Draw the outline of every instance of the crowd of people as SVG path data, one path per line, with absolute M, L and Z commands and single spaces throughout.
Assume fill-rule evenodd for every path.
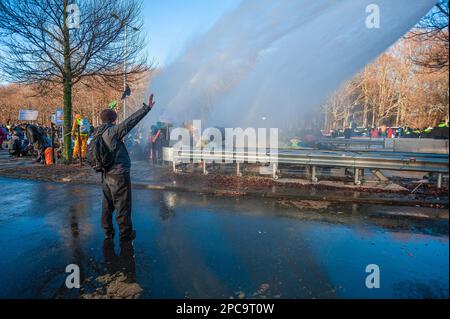
M 343 129 L 334 129 L 327 131 L 317 128 L 309 129 L 292 129 L 284 135 L 291 136 L 286 140 L 281 141 L 283 145 L 293 148 L 304 147 L 317 147 L 317 144 L 323 139 L 336 138 L 351 139 L 355 138 L 386 139 L 414 138 L 427 139 L 449 139 L 449 125 L 448 121 L 443 121 L 434 127 L 429 127 L 425 129 L 416 129 L 408 126 L 396 127 L 381 126 L 376 128 L 362 127 L 358 127 L 355 122 L 351 122 L 347 128 Z
M 32 124 L 12 124 L 4 125 L 0 124 L 0 149 L 7 148 L 10 156 L 19 157 L 29 156 L 36 157 L 36 162 L 48 163 L 61 157 L 62 151 L 62 128 L 52 124 L 52 127 Z M 311 132 L 302 130 L 301 138 L 292 138 L 288 143 L 292 146 L 298 146 L 302 141 L 307 143 L 308 139 L 315 140 L 319 137 L 343 138 L 348 139 L 361 137 L 372 138 L 424 138 L 449 139 L 449 122 L 443 122 L 437 126 L 424 129 L 414 129 L 407 126 L 403 127 L 390 127 L 382 126 L 378 128 L 360 128 L 352 123 L 349 128 L 342 130 L 332 130 L 325 135 L 323 131 Z M 139 126 L 123 140 L 131 151 L 129 156 L 136 160 L 146 160 L 155 165 L 163 164 L 163 148 L 169 146 L 170 132 L 170 124 L 158 122 L 147 129 L 143 126 Z M 95 133 L 95 127 L 91 125 L 88 118 L 76 113 L 74 117 L 73 126 L 71 132 L 73 152 L 73 158 L 77 160 L 86 158 L 87 146 Z M 51 149 L 54 149 L 54 157 L 51 156 Z M 53 133 L 53 144 L 51 137 Z
M 63 136 L 62 127 L 54 125 L 48 126 L 36 124 L 0 124 L 0 149 L 7 149 L 11 157 L 32 157 L 36 158 L 36 162 L 43 163 L 50 163 L 51 149 L 54 149 L 54 158 L 59 159 L 62 155 L 62 138 Z M 140 126 L 130 134 L 125 137 L 124 142 L 130 149 L 130 155 L 133 159 L 140 160 L 146 160 L 155 165 L 160 165 L 163 161 L 163 147 L 169 146 L 169 124 L 158 122 L 151 126 L 150 130 L 145 130 L 144 126 Z M 96 128 L 91 124 L 88 118 L 76 113 L 74 117 L 72 129 L 70 133 L 72 140 L 72 145 L 73 151 L 72 156 L 74 160 L 86 159 L 87 146 L 94 136 Z M 51 137 L 53 133 L 53 144 Z
M 51 150 L 52 144 L 50 139 L 51 133 L 51 128 L 39 125 L 29 124 L 9 124 L 5 125 L 0 125 L 0 149 L 7 148 L 10 156 L 15 157 L 26 157 L 24 156 L 36 157 L 36 162 L 40 162 L 45 163 L 46 150 L 48 154 L 50 148 Z M 59 148 L 59 144 L 55 137 L 53 146 L 55 149 Z
M 422 138 L 445 139 L 449 139 L 449 123 L 446 121 L 442 121 L 438 126 L 421 129 L 417 128 L 413 128 L 409 126 L 397 127 L 388 127 L 384 125 L 376 128 L 362 128 L 350 125 L 350 127 L 343 130 L 331 130 L 329 135 L 333 138 L 343 137 L 347 139 L 354 137 L 383 138 Z

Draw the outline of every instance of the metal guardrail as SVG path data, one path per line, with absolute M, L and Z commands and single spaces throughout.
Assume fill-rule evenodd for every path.
M 322 138 L 317 141 L 318 144 L 325 145 L 331 145 L 338 148 L 343 146 L 346 147 L 351 147 L 362 146 L 367 149 L 383 149 L 386 147 L 384 138 L 370 139 L 372 138 L 354 138 L 350 139 L 338 138 Z
M 382 156 L 396 154 L 394 155 L 401 156 L 417 158 L 421 157 L 428 158 L 447 158 L 448 160 L 448 154 L 436 153 L 425 153 L 403 152 L 397 152 L 386 150 L 351 150 L 352 153 L 365 155 L 366 154 L 376 154 Z
M 438 173 L 438 185 L 440 188 L 442 181 L 442 174 L 449 174 L 449 160 L 448 156 L 439 154 L 433 154 L 429 156 L 423 156 L 425 154 L 384 152 L 364 153 L 363 154 L 347 151 L 328 151 L 306 150 L 280 150 L 278 154 L 272 153 L 274 157 L 270 159 L 270 152 L 262 154 L 240 151 L 228 151 L 216 152 L 212 154 L 206 151 L 187 151 L 189 150 L 176 151 L 172 150 L 172 157 L 173 167 L 175 171 L 178 163 L 194 162 L 203 163 L 203 170 L 206 174 L 206 163 L 233 163 L 237 164 L 237 173 L 240 174 L 239 164 L 247 163 L 265 163 L 270 162 L 273 166 L 273 175 L 275 179 L 278 164 L 306 166 L 310 168 L 312 179 L 317 180 L 315 172 L 317 167 L 325 167 L 355 169 L 355 184 L 361 183 L 359 178 L 363 169 L 375 170 L 410 171 L 434 173 Z M 263 155 L 269 156 L 268 158 Z
M 338 150 L 318 150 L 324 152 L 335 152 L 333 151 L 341 152 L 345 151 L 347 153 L 357 155 L 365 155 L 367 154 L 379 156 L 388 156 L 392 155 L 408 157 L 413 158 L 423 157 L 428 158 L 448 158 L 448 154 L 440 153 L 427 153 L 405 152 L 395 152 L 391 150 L 385 149 L 363 149 L 365 150 L 360 149 L 354 150 L 355 149 L 346 150 L 342 150 L 336 149 Z M 279 148 L 280 152 L 289 152 L 308 151 L 313 151 L 318 149 L 306 148 Z
M 380 145 L 384 147 L 385 143 L 385 139 L 383 138 L 354 138 L 350 139 L 338 138 L 322 138 L 317 141 L 318 143 L 327 144 L 338 144 L 353 145 Z

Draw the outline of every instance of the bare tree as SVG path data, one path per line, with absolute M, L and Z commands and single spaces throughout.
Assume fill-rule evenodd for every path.
M 38 86 L 40 92 L 45 93 L 53 89 L 62 87 L 64 110 L 64 131 L 70 132 L 72 124 L 72 92 L 73 86 L 88 77 L 102 85 L 106 84 L 118 88 L 123 76 L 141 74 L 148 69 L 146 56 L 142 54 L 145 46 L 141 30 L 143 25 L 141 0 L 88 0 L 78 1 L 78 5 L 68 0 L 0 0 L 0 69 L 4 78 L 9 82 L 33 84 Z M 70 135 L 65 135 L 64 140 L 64 159 L 71 161 L 71 144 Z M 123 49 L 126 40 L 127 50 Z
M 443 71 L 448 72 L 449 68 L 449 0 L 438 0 L 436 5 L 430 13 L 422 19 L 412 32 L 408 34 L 407 38 L 413 39 L 424 44 L 419 47 L 421 49 L 414 52 L 411 56 L 412 61 L 419 66 L 424 68 L 424 71 L 430 72 Z
M 325 109 L 325 121 L 326 125 L 325 129 L 327 130 L 340 128 L 344 129 L 348 127 L 353 116 L 355 107 L 357 102 L 357 97 L 361 88 L 359 79 L 357 76 L 356 78 L 346 82 L 336 91 L 330 96 L 328 102 L 324 105 Z
M 0 86 L 0 123 L 13 122 L 17 120 L 17 115 L 20 109 L 34 109 L 39 111 L 39 123 L 46 125 L 50 125 L 51 116 L 54 112 L 56 108 L 60 108 L 62 99 L 62 84 L 60 84 L 53 90 L 44 95 L 39 94 L 39 87 L 29 84 L 6 84 Z M 101 85 L 94 85 L 97 83 L 101 83 L 102 79 L 93 79 L 93 77 L 88 77 L 80 81 L 73 89 L 73 96 L 72 105 L 73 111 L 88 117 L 93 125 L 98 126 L 100 123 L 99 114 L 102 109 L 106 108 L 111 101 L 120 99 L 122 93 L 104 83 Z M 144 100 L 148 85 L 154 72 L 145 72 L 143 76 L 132 76 L 128 79 L 129 83 L 133 83 L 133 93 L 128 99 L 130 105 L 140 105 L 139 101 Z M 135 111 L 131 107 L 130 112 Z
M 416 40 L 416 38 L 407 36 L 363 70 L 352 79 L 344 84 L 341 89 L 333 94 L 325 106 L 326 121 L 327 125 L 325 129 L 345 128 L 348 124 L 347 119 L 351 116 L 365 127 L 378 127 L 383 125 L 392 126 L 409 126 L 421 129 L 439 124 L 443 120 L 448 121 L 449 113 L 449 93 L 448 86 L 449 80 L 447 72 L 427 72 L 427 67 L 415 64 L 410 58 L 412 52 L 416 52 L 428 44 Z

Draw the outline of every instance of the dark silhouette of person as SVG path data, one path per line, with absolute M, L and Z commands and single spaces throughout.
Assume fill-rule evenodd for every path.
M 136 269 L 135 262 L 134 249 L 133 245 L 131 241 L 124 241 L 120 242 L 120 251 L 119 255 L 116 255 L 114 247 L 114 240 L 105 240 L 103 246 L 103 253 L 105 265 L 107 272 L 111 275 L 120 272 L 124 274 L 127 278 L 126 282 L 131 283 L 136 282 Z
M 103 192 L 102 215 L 101 221 L 105 235 L 105 239 L 110 239 L 114 237 L 114 231 L 112 217 L 114 210 L 116 210 L 116 220 L 118 224 L 120 233 L 120 240 L 125 241 L 132 241 L 136 238 L 136 233 L 133 229 L 131 217 L 132 203 L 131 178 L 130 174 L 131 166 L 131 160 L 125 144 L 124 139 L 129 132 L 151 111 L 154 105 L 152 93 L 149 99 L 148 105 L 144 103 L 142 108 L 120 123 L 116 125 L 117 115 L 115 111 L 108 109 L 102 111 L 100 115 L 103 124 L 97 130 L 95 135 L 102 138 L 104 143 L 107 147 L 114 155 L 114 164 L 102 173 L 102 186 Z

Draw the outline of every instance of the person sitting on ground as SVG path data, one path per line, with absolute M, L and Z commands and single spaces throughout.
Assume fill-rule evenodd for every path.
M 22 145 L 21 156 L 24 157 L 30 156 L 31 157 L 33 156 L 33 152 L 34 148 L 33 145 L 30 145 L 28 140 L 26 139 L 23 140 Z
M 24 127 L 22 125 L 18 125 L 16 126 L 12 129 L 17 135 L 21 141 L 23 140 L 25 135 L 24 132 Z
M 32 145 L 37 152 L 37 156 L 36 163 L 40 163 L 44 161 L 44 153 L 46 148 L 50 146 L 48 137 L 44 135 L 44 132 L 36 126 L 31 124 L 27 124 L 25 128 L 27 138 L 30 146 Z
M 22 148 L 21 147 L 21 141 L 17 131 L 13 131 L 12 137 L 11 138 L 8 143 L 8 151 L 10 156 L 13 157 L 20 157 L 21 155 Z

